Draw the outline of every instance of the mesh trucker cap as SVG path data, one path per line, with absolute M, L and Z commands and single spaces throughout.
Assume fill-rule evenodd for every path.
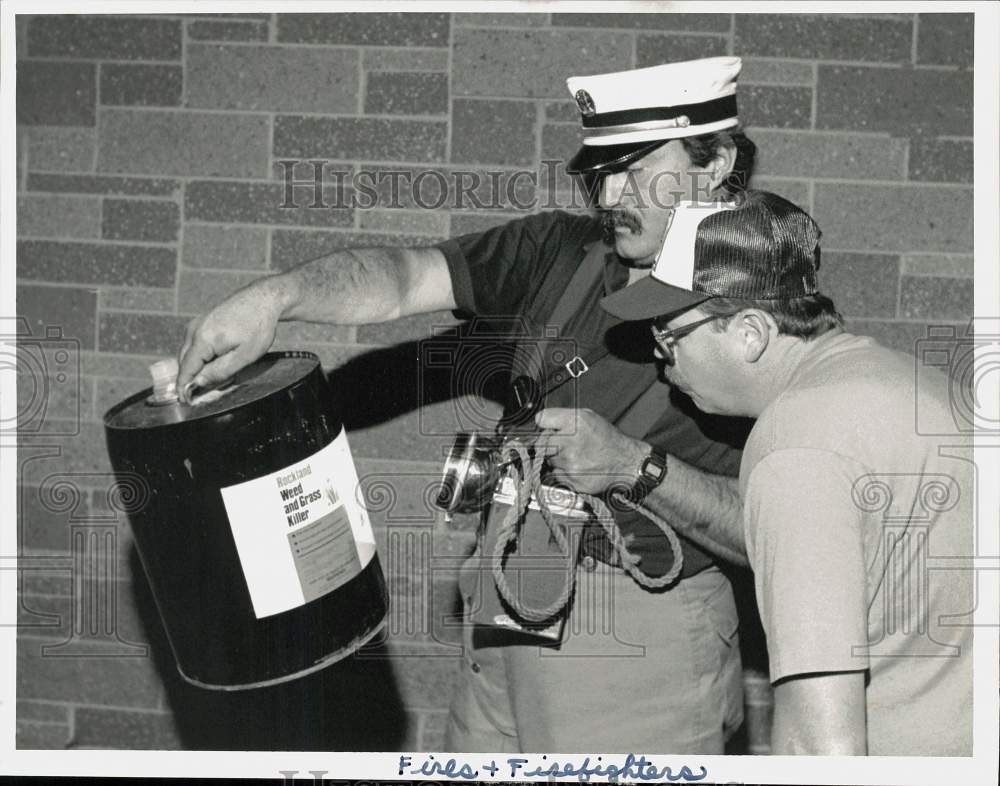
M 602 299 L 601 303 L 606 311 L 624 320 L 642 320 L 685 311 L 713 297 L 725 297 L 753 300 L 782 300 L 812 295 L 818 292 L 819 245 L 820 229 L 808 214 L 776 194 L 762 191 L 746 191 L 736 203 L 680 201 L 674 211 L 661 249 L 650 275 Z
M 604 74 L 568 78 L 567 85 L 579 108 L 583 133 L 583 146 L 567 165 L 568 173 L 581 173 L 622 167 L 671 139 L 696 136 L 737 126 L 736 81 L 741 68 L 741 59 L 734 57 L 717 57 Z

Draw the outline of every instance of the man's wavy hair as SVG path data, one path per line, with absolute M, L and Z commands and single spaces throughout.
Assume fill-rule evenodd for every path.
M 715 132 L 691 137 L 682 137 L 680 141 L 694 166 L 703 167 L 710 163 L 718 154 L 719 149 L 731 145 L 735 148 L 735 158 L 732 170 L 718 189 L 724 196 L 733 197 L 747 188 L 756 158 L 756 146 L 746 135 L 741 125 Z
M 735 150 L 734 164 L 731 171 L 717 189 L 711 194 L 699 195 L 699 199 L 718 196 L 726 199 L 737 198 L 748 186 L 756 158 L 756 145 L 745 135 L 742 125 L 720 131 L 691 137 L 681 137 L 680 141 L 692 164 L 697 167 L 705 167 L 717 156 L 720 149 L 731 145 Z M 596 207 L 600 191 L 600 183 L 603 172 L 597 171 L 578 175 L 583 185 L 583 191 L 590 207 Z M 614 242 L 609 229 L 604 238 L 606 243 Z M 663 140 L 654 150 L 673 140 Z
M 807 341 L 844 326 L 844 320 L 829 297 L 818 293 L 813 295 L 781 300 L 756 300 L 720 297 L 714 297 L 699 304 L 697 308 L 708 315 L 720 317 L 712 325 L 713 329 L 721 331 L 726 329 L 732 319 L 745 310 L 756 309 L 769 313 L 776 323 L 779 334 L 793 336 Z

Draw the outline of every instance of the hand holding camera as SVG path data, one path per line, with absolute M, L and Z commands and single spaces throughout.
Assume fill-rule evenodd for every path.
M 571 487 L 574 491 L 592 494 L 602 494 L 611 487 L 628 489 L 636 482 L 638 469 L 650 451 L 650 445 L 626 435 L 602 417 L 589 409 L 549 408 L 535 414 L 535 422 L 542 431 L 536 442 L 537 450 L 547 457 L 554 479 Z

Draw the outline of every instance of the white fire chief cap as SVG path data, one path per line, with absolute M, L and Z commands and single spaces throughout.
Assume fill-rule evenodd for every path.
M 597 75 L 568 78 L 567 85 L 580 111 L 584 135 L 583 146 L 566 167 L 570 174 L 622 167 L 669 140 L 715 132 L 739 125 L 736 98 L 736 81 L 743 63 L 739 57 L 716 57 Z

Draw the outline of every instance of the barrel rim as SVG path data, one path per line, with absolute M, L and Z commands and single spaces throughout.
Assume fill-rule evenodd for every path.
M 293 681 L 325 669 L 357 653 L 360 649 L 369 644 L 386 628 L 388 621 L 388 610 L 382 618 L 369 629 L 347 644 L 322 658 L 316 662 L 295 671 L 257 681 L 244 683 L 217 683 L 200 680 L 185 673 L 179 661 L 175 660 L 175 665 L 180 676 L 189 684 L 204 689 L 225 692 L 237 692 L 269 687 Z
M 161 428 L 197 422 L 201 420 L 226 414 L 235 409 L 254 402 L 246 402 L 234 403 L 231 407 L 197 414 L 191 417 L 178 420 L 138 425 L 123 425 L 111 423 L 112 419 L 139 401 L 144 401 L 151 395 L 152 385 L 128 397 L 109 408 L 103 415 L 102 420 L 105 429 L 120 432 Z M 319 356 L 311 351 L 301 350 L 279 350 L 266 353 L 253 362 L 258 363 L 266 360 L 297 359 L 307 359 L 315 362 L 315 367 L 290 384 L 296 384 L 306 379 L 318 369 L 322 375 L 322 366 Z M 177 404 L 171 404 L 160 407 L 165 410 L 171 407 L 181 406 L 188 410 L 193 407 Z M 276 389 L 256 401 L 261 401 L 282 391 Z

